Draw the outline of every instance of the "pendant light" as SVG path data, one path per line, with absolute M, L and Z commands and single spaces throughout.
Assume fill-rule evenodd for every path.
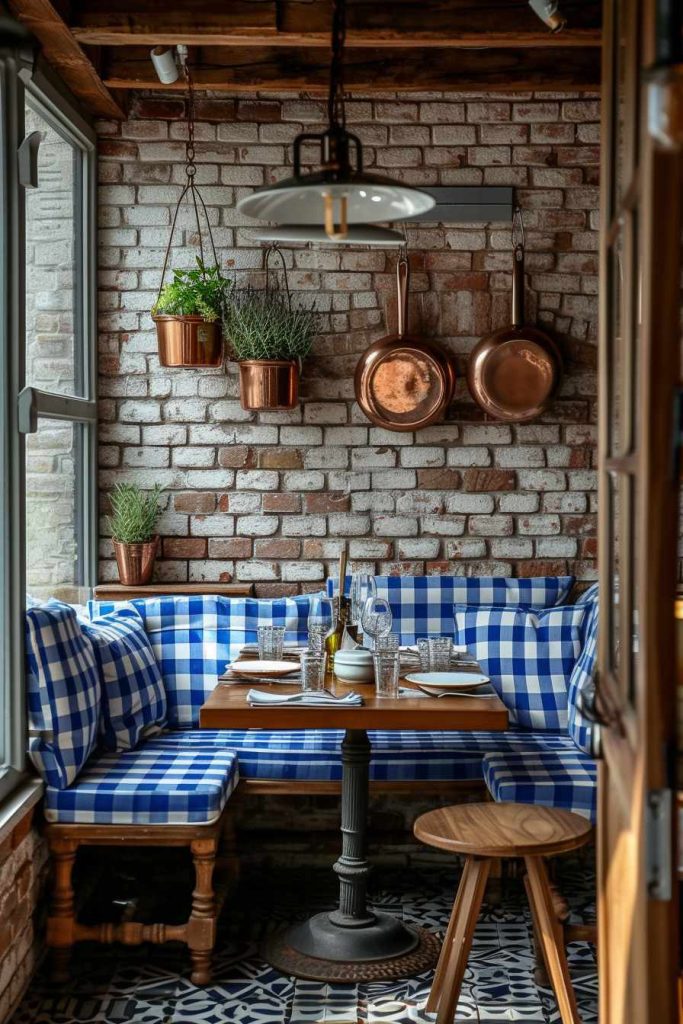
M 342 239 L 333 239 L 328 236 L 323 226 L 315 225 L 275 225 L 253 230 L 251 236 L 255 241 L 264 242 L 289 243 L 338 244 L 384 247 L 399 247 L 405 244 L 405 236 L 397 231 L 371 224 L 361 224 L 359 225 L 348 225 L 346 236 Z
M 344 101 L 343 62 L 346 26 L 345 0 L 333 0 L 332 55 L 328 103 L 329 126 L 323 134 L 303 133 L 295 138 L 293 146 L 294 175 L 278 183 L 260 188 L 236 203 L 238 211 L 251 217 L 271 220 L 280 225 L 321 225 L 329 241 L 345 241 L 349 232 L 349 226 L 403 220 L 428 211 L 436 204 L 433 197 L 422 191 L 387 177 L 364 172 L 362 146 L 359 138 L 346 130 Z M 320 170 L 306 175 L 301 173 L 301 152 L 303 144 L 317 144 L 320 149 Z

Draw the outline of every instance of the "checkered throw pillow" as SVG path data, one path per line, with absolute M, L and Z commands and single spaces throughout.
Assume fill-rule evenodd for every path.
M 524 727 L 539 730 L 553 730 L 568 729 L 568 688 L 571 675 L 582 648 L 582 626 L 586 611 L 585 606 L 564 606 L 535 612 L 520 608 L 481 607 L 472 609 L 460 607 L 454 609 L 458 643 L 466 646 L 468 651 L 481 665 L 509 710 L 512 722 Z
M 35 767 L 48 784 L 58 789 L 64 789 L 74 781 L 88 759 L 97 741 L 101 696 L 101 687 L 95 657 L 90 640 L 83 634 L 74 608 L 58 602 L 50 602 L 45 605 L 28 609 L 25 615 L 29 744 L 29 755 Z
M 468 577 L 442 575 L 438 576 L 375 576 L 378 596 L 389 601 L 393 617 L 392 630 L 400 635 L 402 644 L 413 644 L 417 637 L 432 635 L 454 635 L 453 605 L 511 605 L 540 609 L 561 604 L 566 598 L 574 582 L 574 577 L 509 578 L 488 576 Z M 330 578 L 327 582 L 327 591 L 330 596 L 336 595 L 338 583 Z M 351 576 L 346 576 L 346 592 L 350 590 Z
M 586 613 L 583 625 L 583 643 L 581 653 L 572 672 L 568 693 L 569 715 L 568 730 L 578 749 L 588 754 L 595 755 L 598 745 L 598 737 L 599 727 L 589 720 L 582 711 L 584 703 L 591 703 L 594 689 L 594 680 L 597 658 L 597 649 L 599 618 L 598 585 L 594 583 L 577 601 L 577 605 L 585 607 Z
M 103 747 L 110 751 L 124 751 L 134 749 L 142 739 L 158 733 L 166 723 L 167 701 L 162 677 L 140 615 L 134 608 L 123 608 L 91 621 L 81 621 L 82 629 L 92 642 L 102 685 L 102 704 L 101 731 Z
M 173 728 L 198 726 L 199 712 L 228 663 L 235 658 L 244 644 L 257 642 L 257 628 L 262 625 L 282 625 L 286 627 L 286 639 L 303 643 L 307 641 L 307 624 L 311 595 L 275 599 L 229 598 L 207 595 L 189 597 L 171 595 L 152 599 L 134 599 L 130 604 L 140 613 L 161 672 L 166 692 L 168 725 Z M 104 614 L 122 605 L 95 601 L 89 603 L 89 615 L 94 616 Z

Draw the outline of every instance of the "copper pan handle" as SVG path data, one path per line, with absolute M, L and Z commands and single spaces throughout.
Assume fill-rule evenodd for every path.
M 406 333 L 408 314 L 408 290 L 410 273 L 408 260 L 406 256 L 401 256 L 397 263 L 397 308 L 398 312 L 397 323 L 397 333 L 401 337 Z
M 525 282 L 524 259 L 524 245 L 518 244 L 514 247 L 513 256 L 512 304 L 512 323 L 514 327 L 521 327 L 524 323 L 524 298 Z

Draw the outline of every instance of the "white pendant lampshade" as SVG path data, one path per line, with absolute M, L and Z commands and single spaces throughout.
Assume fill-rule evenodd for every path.
M 399 247 L 405 244 L 405 238 L 401 232 L 374 225 L 348 225 L 346 237 L 342 239 L 330 239 L 321 225 L 286 224 L 254 229 L 251 236 L 255 241 L 264 242 L 334 244 L 388 247 Z
M 383 176 L 364 171 L 362 145 L 359 138 L 346 129 L 345 120 L 343 70 L 343 52 L 345 36 L 345 0 L 333 0 L 332 57 L 328 103 L 329 128 L 323 133 L 303 133 L 296 137 L 293 146 L 293 176 L 275 184 L 262 187 L 238 201 L 237 210 L 247 216 L 270 220 L 283 225 L 316 225 L 322 227 L 330 240 L 342 241 L 348 236 L 349 226 L 403 220 L 428 211 L 436 204 L 434 198 L 421 190 Z M 319 146 L 318 170 L 311 173 L 302 173 L 301 149 L 304 144 Z

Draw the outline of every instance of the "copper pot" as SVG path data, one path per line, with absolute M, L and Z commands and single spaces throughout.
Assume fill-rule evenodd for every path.
M 207 321 L 200 316 L 177 316 L 161 314 L 152 317 L 156 325 L 160 366 L 169 367 L 188 367 L 221 366 L 223 357 L 222 342 L 222 329 L 219 321 Z
M 557 389 L 562 371 L 561 353 L 555 341 L 541 329 L 524 325 L 524 246 L 518 243 L 513 250 L 512 325 L 491 334 L 479 341 L 470 355 L 467 375 L 470 392 L 477 403 L 487 414 L 500 421 L 524 423 L 536 419 L 547 409 Z
M 293 409 L 298 400 L 298 366 L 296 362 L 283 360 L 248 360 L 239 362 L 240 382 L 240 400 L 242 408 L 246 410 L 281 409 Z
M 137 543 L 124 543 L 114 540 L 113 543 L 118 569 L 120 581 L 124 586 L 140 586 L 150 582 L 153 572 L 155 560 L 159 544 L 159 537 L 155 536 L 150 541 Z

